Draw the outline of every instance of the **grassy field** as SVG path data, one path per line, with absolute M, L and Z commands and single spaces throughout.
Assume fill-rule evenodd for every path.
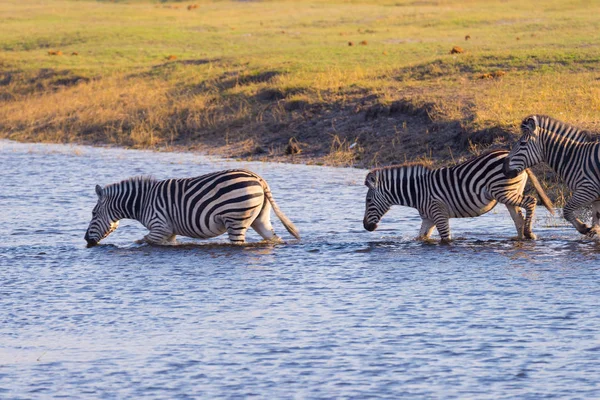
M 417 1 L 197 1 L 191 2 L 28 0 L 2 0 L 0 10 L 0 137 L 29 141 L 72 142 L 152 148 L 187 148 L 234 157 L 341 165 L 372 166 L 424 159 L 438 165 L 459 161 L 490 146 L 505 146 L 514 139 L 520 119 L 531 113 L 547 114 L 594 131 L 600 130 L 600 2 L 565 0 L 536 1 L 528 0 L 495 2 L 459 0 Z M 459 46 L 463 52 L 450 54 L 454 46 Z

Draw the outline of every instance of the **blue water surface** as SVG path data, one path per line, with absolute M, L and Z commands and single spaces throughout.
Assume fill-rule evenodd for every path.
M 222 398 L 352 398 L 485 399 L 600 398 L 600 247 L 539 207 L 535 224 L 538 242 L 512 242 L 515 231 L 508 213 L 501 205 L 483 217 L 450 221 L 454 236 L 460 239 L 449 246 L 414 241 L 421 223 L 416 210 L 394 207 L 374 233 L 362 229 L 365 170 L 296 165 L 229 161 L 187 153 L 154 152 L 0 141 L 0 398 Z M 176 247 L 155 247 L 133 243 L 147 232 L 137 221 L 122 221 L 120 228 L 95 248 L 87 249 L 83 237 L 96 200 L 94 188 L 140 174 L 159 178 L 186 177 L 233 167 L 249 168 L 265 177 L 279 205 L 301 231 L 302 241 L 293 241 L 276 217 L 272 217 L 276 232 L 290 243 L 283 245 L 265 245 L 254 231 L 248 234 L 250 246 L 229 246 L 226 235 L 205 242 L 181 237 Z

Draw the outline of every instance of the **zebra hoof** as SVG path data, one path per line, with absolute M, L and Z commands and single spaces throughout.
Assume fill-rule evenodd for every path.
M 286 244 L 286 243 L 283 239 L 278 236 L 275 235 L 275 236 L 267 241 L 273 244 Z
M 583 235 L 591 237 L 590 235 L 594 235 L 595 234 L 590 232 L 593 232 L 595 227 L 591 227 L 587 225 L 583 224 L 582 223 L 581 228 L 577 228 L 579 232 Z
M 592 226 L 594 227 L 589 228 L 586 234 L 585 235 L 590 238 L 596 238 L 596 239 L 600 238 L 600 227 L 596 226 Z
M 524 235 L 525 239 L 530 240 L 537 240 L 537 236 L 532 232 L 525 232 Z

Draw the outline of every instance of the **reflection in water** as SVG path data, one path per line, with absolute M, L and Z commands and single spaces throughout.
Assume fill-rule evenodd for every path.
M 510 241 L 514 229 L 507 211 L 501 207 L 478 219 L 450 220 L 457 239 L 452 245 L 415 241 L 420 222 L 414 209 L 395 207 L 386 215 L 375 233 L 362 230 L 365 171 L 279 164 L 233 162 L 194 155 L 0 142 L 1 177 L 0 205 L 0 397 L 89 397 L 226 398 L 259 397 L 288 398 L 489 398 L 600 397 L 600 315 L 597 311 L 600 275 L 600 245 L 576 235 L 571 227 L 553 223 L 542 208 L 534 228 L 541 240 L 528 242 Z M 262 175 L 270 184 L 279 204 L 299 228 L 304 239 L 280 245 L 265 243 L 251 231 L 247 246 L 231 246 L 225 236 L 203 241 L 180 237 L 178 245 L 158 247 L 134 243 L 147 232 L 137 222 L 125 221 L 102 245 L 86 250 L 83 236 L 96 200 L 93 186 L 147 173 L 159 178 L 194 176 L 219 169 L 245 167 Z M 285 235 L 283 226 L 274 218 L 275 230 Z

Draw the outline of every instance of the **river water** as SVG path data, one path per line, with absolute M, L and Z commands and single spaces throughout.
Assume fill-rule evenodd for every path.
M 413 241 L 419 229 L 419 217 L 413 209 L 394 207 L 374 233 L 362 230 L 366 170 L 230 161 L 195 154 L 0 142 L 0 398 L 249 398 L 476 398 L 481 399 L 600 398 L 600 248 L 539 208 L 534 227 L 540 241 L 521 243 L 510 241 L 515 228 L 502 205 L 483 217 L 450 221 L 454 236 L 461 239 L 448 246 Z M 226 235 L 207 241 L 180 238 L 178 247 L 155 247 L 133 243 L 147 232 L 138 222 L 126 221 L 97 247 L 88 249 L 83 238 L 96 198 L 94 187 L 138 175 L 152 175 L 157 178 L 185 177 L 233 167 L 249 168 L 265 177 L 283 211 L 294 221 L 304 238 L 278 246 L 259 244 L 259 235 L 249 230 L 250 246 L 228 246 Z M 285 239 L 292 239 L 273 214 L 274 230 Z

